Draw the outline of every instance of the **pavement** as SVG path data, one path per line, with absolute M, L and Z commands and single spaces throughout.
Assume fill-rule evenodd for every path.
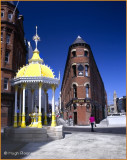
M 26 143 L 17 143 L 10 140 L 7 140 L 2 133 L 2 159 L 126 159 L 126 127 L 115 126 L 109 127 L 99 127 L 99 126 L 94 128 L 95 132 L 91 132 L 91 130 L 90 126 L 67 126 L 69 127 L 64 127 L 64 138 L 62 139 L 48 142 Z

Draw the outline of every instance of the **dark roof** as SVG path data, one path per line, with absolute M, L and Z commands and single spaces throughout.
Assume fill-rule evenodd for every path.
M 12 1 L 7 1 L 10 3 L 14 5 L 14 2 Z
M 77 38 L 73 43 L 73 44 L 82 43 L 86 43 L 79 35 Z
M 15 7 L 15 3 L 12 1 L 1 1 L 1 5 L 5 5 L 3 4 L 8 5 L 10 5 L 14 7 Z

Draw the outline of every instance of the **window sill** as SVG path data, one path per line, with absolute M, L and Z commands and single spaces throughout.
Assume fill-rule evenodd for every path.
M 78 57 L 76 56 L 72 57 L 70 58 L 73 58 Z
M 8 91 L 8 89 L 3 89 L 6 91 Z
M 84 75 L 80 75 L 82 76 L 76 76 L 79 77 L 84 77 Z
M 10 63 L 5 61 L 5 64 L 9 64 Z

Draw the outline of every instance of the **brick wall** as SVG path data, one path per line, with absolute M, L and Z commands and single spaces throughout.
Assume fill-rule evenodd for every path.
M 25 65 L 26 59 L 26 48 L 24 42 L 24 37 L 23 22 L 23 18 L 22 16 L 18 17 L 18 11 L 17 9 L 11 20 L 9 20 L 8 15 L 10 13 L 12 14 L 14 10 L 15 6 L 13 4 L 3 1 L 5 2 L 1 2 L 1 9 L 3 13 L 4 11 L 4 16 L 5 17 L 1 18 L 1 32 L 3 35 L 3 40 L 1 43 L 1 108 L 2 106 L 1 111 L 2 116 L 1 121 L 2 126 L 11 125 L 12 125 L 13 114 L 14 100 L 14 88 L 12 87 L 10 82 L 12 78 L 14 78 L 15 75 L 19 68 Z M 8 88 L 6 89 L 4 89 L 4 78 L 8 78 Z M 5 62 L 5 57 L 7 51 L 9 54 L 8 58 L 8 62 Z M 10 38 L 9 43 L 7 43 L 7 35 L 10 35 Z
M 106 94 L 105 90 L 104 85 L 99 72 L 95 61 L 91 50 L 89 45 L 85 44 L 80 45 L 76 44 L 78 45 L 71 45 L 68 52 L 68 55 L 64 72 L 64 75 L 61 90 L 61 97 L 62 107 L 64 111 L 64 119 L 68 119 L 69 115 L 73 115 L 73 121 L 74 119 L 74 112 L 78 112 L 77 113 L 77 124 L 80 125 L 88 125 L 89 123 L 89 118 L 92 112 L 94 113 L 97 122 L 98 122 L 104 118 L 104 108 L 106 104 Z M 89 84 L 89 97 L 90 101 L 89 103 L 85 102 L 84 103 L 80 105 L 80 103 L 76 103 L 77 107 L 78 108 L 74 111 L 74 105 L 71 101 L 74 97 L 73 89 L 73 85 L 71 84 L 76 84 L 77 86 L 77 98 L 80 99 L 86 99 L 86 83 Z M 79 76 L 78 73 L 78 67 L 80 64 L 84 66 L 83 75 L 84 76 Z M 72 65 L 76 65 L 76 77 L 74 77 Z M 88 76 L 85 76 L 85 65 L 89 66 L 88 67 Z M 84 56 L 84 51 L 87 50 L 88 52 L 88 57 Z M 76 51 L 76 57 L 73 57 L 72 51 Z M 88 109 L 86 108 L 87 104 L 90 106 Z M 71 111 L 69 107 L 69 106 L 71 106 Z

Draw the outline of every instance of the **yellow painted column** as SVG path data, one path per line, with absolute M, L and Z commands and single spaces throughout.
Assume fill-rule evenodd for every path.
M 42 83 L 40 81 L 39 86 L 39 107 L 38 120 L 38 128 L 42 128 L 42 124 L 41 115 L 42 117 L 41 108 L 41 93 Z
M 51 126 L 54 127 L 56 126 L 56 122 L 55 109 L 55 85 L 52 85 L 52 121 Z
M 13 127 L 15 128 L 18 127 L 17 124 L 17 96 L 18 86 L 15 86 L 15 106 L 14 119 L 14 123 Z
M 20 99 L 19 112 L 19 119 L 18 126 L 21 126 L 21 111 L 22 99 L 22 87 L 20 90 Z
M 36 123 L 37 114 L 35 113 L 33 113 L 33 122 L 32 127 L 38 127 L 38 123 Z
M 44 121 L 44 125 L 47 125 L 47 100 L 46 93 L 47 95 L 47 90 L 46 89 L 44 90 L 45 96 L 45 108 Z
M 23 84 L 23 102 L 22 115 L 22 119 L 21 128 L 26 128 L 25 115 L 25 90 L 26 84 Z

